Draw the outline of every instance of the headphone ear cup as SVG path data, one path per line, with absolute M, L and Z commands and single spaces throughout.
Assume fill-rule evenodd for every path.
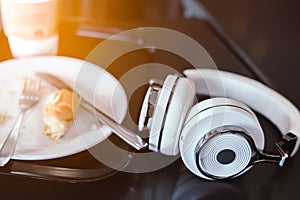
M 207 179 L 214 179 L 211 177 L 228 178 L 239 174 L 245 170 L 249 163 L 252 155 L 252 149 L 245 138 L 233 134 L 223 135 L 217 133 L 217 130 L 227 129 L 229 127 L 236 128 L 240 128 L 246 132 L 253 139 L 255 144 L 258 149 L 263 149 L 264 145 L 264 135 L 261 127 L 256 117 L 249 107 L 239 102 L 225 98 L 213 98 L 201 102 L 193 106 L 186 119 L 186 123 L 184 125 L 179 143 L 181 156 L 184 163 L 188 169 L 198 176 Z M 231 164 L 225 164 L 221 163 L 217 160 L 217 156 L 221 151 L 228 149 L 234 152 L 235 157 Z M 203 149 L 205 145 L 208 146 L 208 141 L 214 141 L 206 139 L 212 135 L 217 138 L 215 143 L 205 150 L 204 157 L 201 157 L 196 153 Z M 199 164 L 202 158 L 206 159 L 206 158 L 212 158 L 205 167 L 205 169 L 202 168 L 203 165 Z
M 179 152 L 179 140 L 183 124 L 184 124 L 186 116 L 188 112 L 194 104 L 196 99 L 195 92 L 195 88 L 194 83 L 190 80 L 186 78 L 179 78 L 177 81 L 172 93 L 167 110 L 165 120 L 163 126 L 161 139 L 160 144 L 160 152 L 166 155 L 177 155 Z
M 167 76 L 163 84 L 157 93 L 157 95 L 153 101 L 154 103 L 153 108 L 152 115 L 149 120 L 150 121 L 148 125 L 149 131 L 149 149 L 156 152 L 160 150 L 161 131 L 163 127 L 164 117 L 165 119 L 165 114 L 167 111 L 168 103 L 171 97 L 171 94 L 174 86 L 178 77 L 175 75 L 171 75 Z M 147 101 L 145 98 L 144 103 Z M 141 121 L 141 115 L 140 117 L 140 123 Z M 147 97 L 150 99 L 152 97 Z M 149 96 L 153 95 L 149 94 Z
M 180 78 L 175 75 L 169 75 L 166 79 L 157 97 L 156 104 L 153 111 L 153 115 L 151 121 L 149 140 L 149 149 L 155 151 L 159 151 L 164 154 L 169 155 L 177 155 L 179 151 L 178 141 L 183 122 L 188 111 L 192 106 L 195 99 L 195 90 L 194 83 L 188 79 L 184 78 Z

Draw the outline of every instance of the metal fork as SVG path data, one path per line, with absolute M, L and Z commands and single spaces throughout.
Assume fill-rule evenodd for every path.
M 24 116 L 25 112 L 39 101 L 40 97 L 39 92 L 41 83 L 40 80 L 36 79 L 28 78 L 23 78 L 22 80 L 23 85 L 23 89 L 21 94 L 19 98 L 19 105 L 20 113 L 13 128 L 12 129 L 9 134 L 0 150 L 0 165 L 1 167 L 5 165 L 10 159 L 14 153 L 17 142 L 18 137 Z

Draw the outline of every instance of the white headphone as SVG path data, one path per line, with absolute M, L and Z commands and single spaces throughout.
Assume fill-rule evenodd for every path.
M 140 114 L 139 125 L 140 130 L 149 128 L 149 150 L 158 151 L 166 155 L 177 155 L 179 151 L 183 161 L 187 168 L 197 176 L 207 179 L 226 179 L 236 177 L 244 173 L 256 163 L 265 162 L 274 162 L 282 166 L 286 158 L 294 155 L 299 148 L 300 120 L 299 110 L 287 99 L 275 91 L 259 82 L 243 76 L 227 72 L 210 69 L 193 69 L 184 71 L 185 77 L 180 77 L 176 75 L 169 75 L 162 84 L 151 79 L 149 88 L 146 94 Z M 249 107 L 258 112 L 271 121 L 283 135 L 283 139 L 276 144 L 278 152 L 271 155 L 264 152 L 264 133 L 255 114 Z M 214 97 L 195 104 L 196 94 L 210 95 Z

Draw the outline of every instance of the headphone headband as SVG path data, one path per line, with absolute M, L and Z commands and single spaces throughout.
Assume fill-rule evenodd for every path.
M 300 138 L 300 114 L 298 109 L 287 99 L 279 93 L 257 81 L 240 75 L 228 72 L 211 69 L 190 69 L 184 71 L 185 76 L 190 79 L 193 80 L 196 86 L 196 93 L 199 94 L 214 96 L 219 96 L 231 98 L 244 103 L 271 121 L 280 131 L 284 135 L 291 133 Z M 294 148 L 292 151 L 291 156 L 295 154 L 299 147 L 300 140 L 297 140 Z

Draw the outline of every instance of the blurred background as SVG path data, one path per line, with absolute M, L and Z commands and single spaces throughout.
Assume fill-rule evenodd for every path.
M 79 35 L 94 37 L 106 37 L 126 29 L 143 26 L 155 26 L 176 28 L 182 25 L 185 21 L 181 19 L 204 18 L 205 17 L 194 14 L 198 12 L 190 2 L 196 2 L 202 5 L 228 35 L 262 71 L 267 73 L 270 79 L 276 80 L 275 84 L 283 93 L 288 85 L 296 85 L 298 78 L 298 73 L 290 73 L 288 81 L 277 83 L 282 77 L 286 70 L 295 70 L 300 63 L 299 59 L 300 33 L 300 18 L 299 14 L 300 2 L 296 0 L 291 0 L 287 2 L 279 0 L 270 1 L 250 0 L 226 0 L 226 2 L 217 0 L 123 0 L 61 0 L 61 10 L 60 14 L 61 30 L 71 26 L 64 26 L 64 22 L 73 22 L 74 27 Z M 1 41 L 0 53 L 6 48 L 5 43 Z M 192 32 L 197 32 L 197 25 L 194 25 Z M 187 12 L 194 13 L 188 16 Z
M 281 92 L 285 94 L 290 94 L 297 89 L 300 63 L 299 59 L 300 45 L 300 13 L 299 15 L 300 2 L 296 0 L 285 1 L 277 0 L 271 1 L 249 0 L 227 0 L 225 1 L 213 0 L 125 0 L 121 1 L 117 0 L 62 0 L 62 20 L 70 20 L 81 24 L 80 30 L 102 32 L 111 32 L 112 34 L 121 30 L 139 26 L 156 26 L 169 27 L 182 30 L 178 27 L 187 22 L 181 19 L 201 19 L 207 24 L 206 16 L 201 15 L 192 2 L 200 3 L 217 23 L 228 37 L 239 47 L 241 51 L 247 55 L 247 59 L 250 59 L 258 69 L 258 73 L 267 74 L 267 82 L 272 82 L 272 86 L 276 88 Z M 195 22 L 195 26 L 191 26 L 184 30 L 187 35 L 194 37 L 193 33 L 201 34 L 201 29 Z M 296 102 L 300 102 L 300 98 L 295 96 Z M 205 46 L 205 39 L 201 44 Z M 100 36 L 95 33 L 95 37 Z M 96 24 L 101 26 L 94 27 Z M 212 31 L 214 35 L 217 32 Z M 286 73 L 287 70 L 292 73 Z M 226 65 L 226 61 L 222 64 Z M 209 49 L 206 49 L 212 54 Z

